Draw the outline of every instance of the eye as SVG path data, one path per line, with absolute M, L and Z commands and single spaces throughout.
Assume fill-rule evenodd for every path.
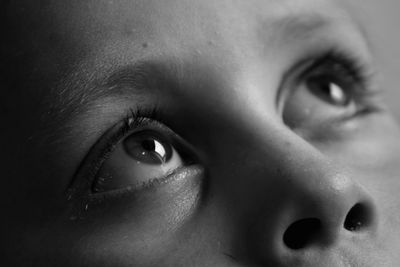
M 367 107 L 364 103 L 363 98 L 368 94 L 366 78 L 364 78 L 364 71 L 352 61 L 348 59 L 329 57 L 317 62 L 294 82 L 284 96 L 282 114 L 285 124 L 292 128 L 301 128 L 321 125 L 323 123 L 352 118 Z
M 93 186 L 93 192 L 98 193 L 127 188 L 138 188 L 167 177 L 176 170 L 185 165 L 183 158 L 173 144 L 171 138 L 167 134 L 161 133 L 157 130 L 151 130 L 147 129 L 133 132 L 116 144 L 114 148 L 99 170 L 97 177 Z
M 123 141 L 123 145 L 125 152 L 138 162 L 145 163 L 151 165 L 163 165 L 167 164 L 175 152 L 172 146 L 168 142 L 164 137 L 158 136 L 151 132 L 147 131 L 143 131 L 132 135 L 128 137 Z

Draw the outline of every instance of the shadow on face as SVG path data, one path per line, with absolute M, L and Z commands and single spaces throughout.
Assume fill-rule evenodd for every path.
M 362 33 L 347 13 L 329 1 L 149 1 L 41 1 L 37 3 L 9 3 L 6 10 L 6 42 L 2 49 L 3 65 L 1 115 L 3 122 L 1 167 L 5 175 L 3 199 L 2 242 L 4 264 L 14 265 L 101 266 L 394 266 L 400 262 L 398 252 L 400 244 L 396 237 L 400 234 L 397 192 L 400 188 L 398 180 L 400 153 L 399 130 L 381 100 L 382 89 L 376 78 L 374 63 Z

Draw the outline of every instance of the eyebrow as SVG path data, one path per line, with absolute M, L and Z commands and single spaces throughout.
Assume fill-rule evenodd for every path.
M 352 17 L 347 15 L 347 13 L 342 13 L 343 16 L 337 17 L 332 17 L 317 13 L 300 13 L 296 14 L 286 14 L 272 21 L 268 20 L 264 25 L 267 24 L 265 27 L 273 28 L 272 33 L 273 37 L 279 36 L 279 43 L 288 43 L 307 40 L 313 36 L 316 36 L 318 33 L 340 24 L 344 23 L 352 27 L 357 32 L 358 32 L 367 43 L 368 46 L 370 43 L 367 36 L 365 27 L 357 20 Z M 265 38 L 271 38 L 270 35 Z
M 171 61 L 166 61 L 142 60 L 123 66 L 118 65 L 106 66 L 101 66 L 96 70 L 88 74 L 82 74 L 84 67 L 78 68 L 76 72 L 69 75 L 59 84 L 60 92 L 58 97 L 62 102 L 54 103 L 55 107 L 62 107 L 61 113 L 65 113 L 64 116 L 83 107 L 86 108 L 97 102 L 97 100 L 120 95 L 125 96 L 128 94 L 139 98 L 161 90 L 177 88 L 175 82 L 177 68 L 175 63 Z
M 99 86 L 93 89 L 102 95 L 117 94 L 121 91 L 125 92 L 126 89 L 137 95 L 142 95 L 146 93 L 153 92 L 169 86 L 171 82 L 172 72 L 175 68 L 171 62 L 167 63 L 163 62 L 147 61 L 141 61 L 128 65 L 129 66 L 118 67 L 107 76 L 101 80 Z
M 134 85 L 138 85 L 142 80 L 148 76 L 149 72 L 158 69 L 155 65 L 148 62 L 139 62 L 132 65 L 126 66 L 113 72 L 106 78 L 105 82 L 105 86 L 112 88 L 118 85 L 128 85 L 126 86 Z
M 78 114 L 87 114 L 88 111 L 96 110 L 98 104 L 102 105 L 103 100 L 121 96 L 123 99 L 129 95 L 135 98 L 137 102 L 142 102 L 144 96 L 148 96 L 155 92 L 167 89 L 174 90 L 177 86 L 174 73 L 176 69 L 176 62 L 166 61 L 143 60 L 124 66 L 117 65 L 107 66 L 96 66 L 97 70 L 89 73 L 85 73 L 85 67 L 81 66 L 65 76 L 56 87 L 60 89 L 52 91 L 49 95 L 46 101 L 49 105 L 48 111 L 45 115 L 47 123 L 42 135 L 46 135 L 49 143 L 58 143 L 71 137 L 75 133 L 73 129 L 83 116 L 75 116 Z
M 313 38 L 313 37 L 335 25 L 336 20 L 317 13 L 300 13 L 296 14 L 285 14 L 280 17 L 276 18 L 272 21 L 268 20 L 263 23 L 263 27 L 270 29 L 270 34 L 262 35 L 264 43 L 276 43 L 278 46 L 306 41 Z
M 275 21 L 272 26 L 276 28 L 279 33 L 285 37 L 285 38 L 289 36 L 290 40 L 294 40 L 305 39 L 319 31 L 328 27 L 333 23 L 330 20 L 323 16 L 314 14 L 308 15 L 296 15 L 286 16 Z

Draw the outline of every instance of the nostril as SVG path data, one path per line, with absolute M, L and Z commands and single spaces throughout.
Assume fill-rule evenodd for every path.
M 372 215 L 370 211 L 367 206 L 362 204 L 358 203 L 351 208 L 347 215 L 345 219 L 344 226 L 345 229 L 349 231 L 359 231 L 366 227 L 370 225 L 372 219 Z
M 308 219 L 303 219 L 295 222 L 291 224 L 284 234 L 283 239 L 286 246 L 290 248 L 295 250 L 305 248 L 310 244 L 314 242 L 314 241 L 320 233 L 321 229 L 321 221 L 315 218 L 306 218 Z

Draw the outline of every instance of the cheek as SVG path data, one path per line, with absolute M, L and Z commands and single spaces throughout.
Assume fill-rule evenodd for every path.
M 399 195 L 400 189 L 400 150 L 397 150 L 397 154 L 392 161 L 384 165 L 373 173 L 368 174 L 364 173 L 364 177 L 359 178 L 366 180 L 364 183 L 367 189 L 375 200 L 379 208 L 378 212 L 379 226 L 383 249 L 386 252 L 392 253 L 392 258 L 397 260 L 395 264 L 389 266 L 397 266 L 398 262 L 400 262 L 400 257 L 398 252 L 400 249 L 400 245 L 398 238 L 400 235 L 400 199 Z
M 313 143 L 316 147 L 330 158 L 342 166 L 346 166 L 351 170 L 358 170 L 368 176 L 372 175 L 380 177 L 383 169 L 385 172 L 388 166 L 391 170 L 399 165 L 400 159 L 400 131 L 398 125 L 393 121 L 391 117 L 383 113 L 381 114 L 374 114 L 364 118 L 353 124 L 349 124 L 347 129 L 343 130 L 336 135 L 336 139 Z
M 94 266 L 104 265 L 109 266 L 122 264 L 140 266 L 157 266 L 156 262 L 166 257 L 179 246 L 182 233 L 182 225 L 190 218 L 198 204 L 202 177 L 197 176 L 193 177 L 177 179 L 133 196 L 123 196 L 119 198 L 109 199 L 103 202 L 84 204 L 84 211 L 71 222 L 72 231 L 78 239 L 69 240 L 73 246 L 77 247 L 75 253 Z M 104 264 L 104 258 L 108 263 Z M 103 255 L 107 251 L 107 256 Z

